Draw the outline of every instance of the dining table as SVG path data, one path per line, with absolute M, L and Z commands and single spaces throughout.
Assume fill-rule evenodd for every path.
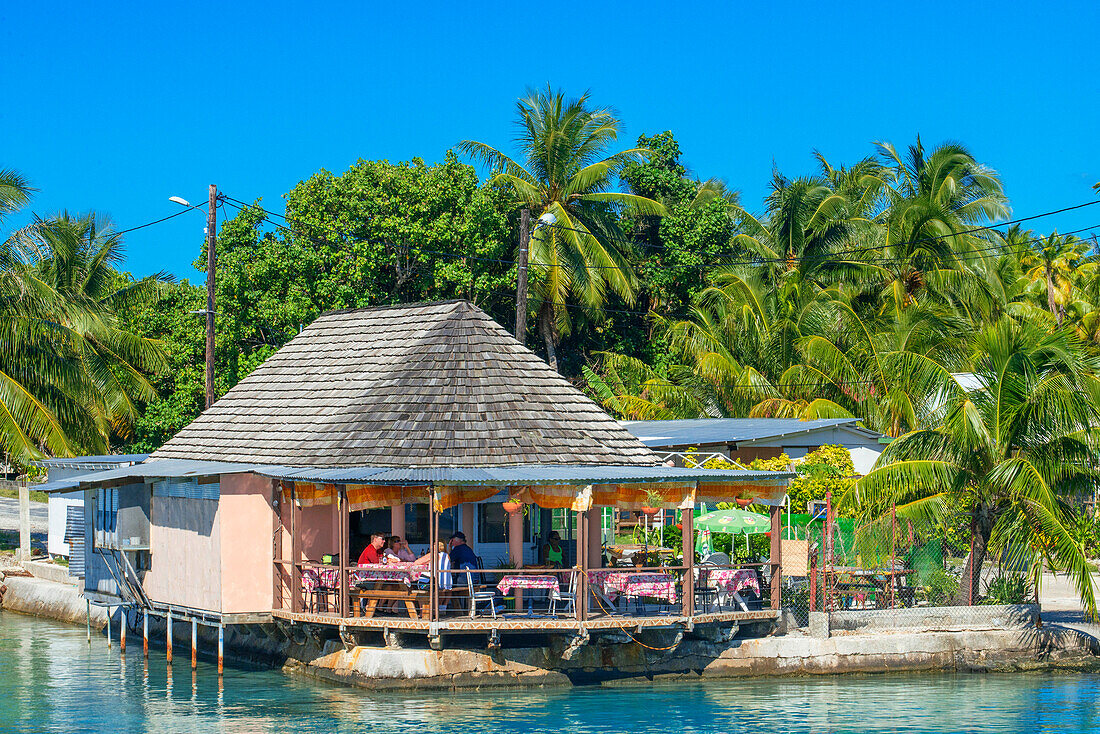
M 645 572 L 602 569 L 588 572 L 588 580 L 590 584 L 600 589 L 609 601 L 614 602 L 617 597 L 628 598 L 654 598 L 673 603 L 677 602 L 676 577 L 671 573 L 655 571 Z

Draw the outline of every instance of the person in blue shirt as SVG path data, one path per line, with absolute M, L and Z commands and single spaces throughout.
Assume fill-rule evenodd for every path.
M 466 537 L 463 532 L 459 531 L 453 534 L 450 538 L 450 556 L 452 568 L 460 568 L 477 569 L 477 558 L 476 554 L 466 541 Z

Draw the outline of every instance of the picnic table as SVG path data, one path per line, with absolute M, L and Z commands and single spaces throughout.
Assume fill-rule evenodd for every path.
M 427 618 L 430 614 L 429 591 L 412 587 L 421 574 L 428 569 L 423 566 L 417 566 L 408 562 L 396 562 L 384 564 L 363 564 L 350 573 L 350 578 L 355 588 L 349 590 L 352 616 L 374 617 L 379 602 L 391 602 L 399 608 L 403 606 L 410 618 L 415 619 L 419 617 Z
M 848 566 L 839 566 L 832 569 L 836 575 L 835 591 L 840 599 L 842 608 L 886 608 L 891 601 L 891 597 L 905 605 L 912 605 L 912 589 L 904 584 L 905 578 L 915 570 L 901 567 L 889 568 L 868 568 Z

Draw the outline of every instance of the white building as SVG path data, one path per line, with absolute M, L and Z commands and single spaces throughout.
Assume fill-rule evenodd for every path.
M 702 419 L 649 421 L 621 421 L 622 425 L 648 447 L 660 453 L 676 454 L 694 448 L 701 454 L 718 454 L 744 464 L 759 458 L 774 458 L 785 452 L 791 459 L 797 459 L 825 445 L 838 445 L 850 450 L 856 473 L 867 474 L 891 438 L 859 426 L 859 419 L 831 419 L 807 420 L 768 418 L 731 419 Z

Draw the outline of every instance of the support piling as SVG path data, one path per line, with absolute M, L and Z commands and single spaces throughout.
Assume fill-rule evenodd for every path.
M 86 599 L 86 629 L 87 641 L 89 645 L 91 644 L 90 625 L 90 600 Z
M 167 630 L 166 635 L 166 656 L 168 665 L 171 666 L 172 662 L 173 644 L 173 620 L 172 613 L 169 611 L 166 616 L 166 626 Z
M 105 626 L 107 642 L 107 647 L 109 651 L 112 647 L 111 630 L 111 608 L 107 606 L 106 624 Z
M 220 678 L 223 672 L 224 642 L 224 625 L 219 623 L 218 628 L 218 674 Z
M 192 618 L 191 623 L 191 668 L 194 670 L 197 666 L 197 644 L 198 626 L 197 619 Z
M 148 610 L 143 610 L 143 654 L 146 659 L 148 658 L 149 647 L 148 642 L 148 632 L 149 628 L 148 623 Z
M 128 622 L 128 609 L 125 607 L 120 607 L 121 614 L 120 635 L 119 639 L 120 645 L 120 654 L 125 655 L 126 645 L 126 637 Z

